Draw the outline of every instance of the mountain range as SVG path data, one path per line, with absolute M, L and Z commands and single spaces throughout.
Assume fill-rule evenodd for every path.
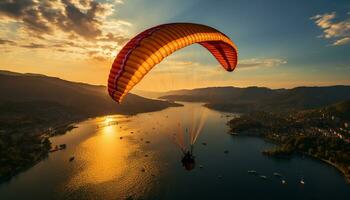
M 197 102 L 204 102 L 207 107 L 218 110 L 232 112 L 266 111 L 283 111 L 300 110 L 318 108 L 342 101 L 350 100 L 350 86 L 339 85 L 337 86 L 311 87 L 298 87 L 290 89 L 273 89 L 262 87 L 249 87 L 245 88 L 229 87 L 219 87 L 201 88 L 189 90 L 180 90 L 167 92 L 159 98 L 174 101 Z
M 70 110 L 86 116 L 94 116 L 112 114 L 137 114 L 137 113 L 154 111 L 177 105 L 166 101 L 154 100 L 149 99 L 132 94 L 128 94 L 122 104 L 118 104 L 109 97 L 106 87 L 68 81 L 53 77 L 37 74 L 24 74 L 6 71 L 0 71 L 0 105 L 7 103 L 16 104 L 42 102 L 40 103 L 50 102 L 50 105 L 57 104 L 62 108 L 63 107 L 69 108 Z

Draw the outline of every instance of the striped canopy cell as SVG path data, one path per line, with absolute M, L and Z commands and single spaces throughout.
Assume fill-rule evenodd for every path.
M 190 23 L 172 23 L 170 24 L 165 24 L 153 27 L 142 32 L 130 40 L 121 50 L 115 59 L 109 74 L 108 83 L 108 91 L 110 96 L 116 101 L 120 103 L 125 96 L 135 85 L 139 83 L 144 76 L 156 65 L 169 55 L 178 50 L 187 46 L 197 43 L 203 46 L 213 55 L 226 71 L 230 72 L 234 70 L 237 64 L 238 58 L 237 48 L 228 36 L 211 27 L 203 25 Z

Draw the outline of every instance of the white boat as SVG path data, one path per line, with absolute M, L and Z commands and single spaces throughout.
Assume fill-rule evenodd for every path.
M 302 178 L 300 181 L 300 184 L 304 185 L 305 183 L 305 182 Z
M 248 170 L 247 172 L 252 174 L 256 174 L 258 172 L 254 170 Z
M 281 184 L 285 184 L 288 183 L 284 180 L 280 181 L 283 183 Z
M 275 172 L 274 174 L 273 172 L 273 175 L 278 177 L 282 177 L 283 176 L 279 173 Z
M 265 180 L 267 179 L 267 176 L 262 175 L 259 177 Z

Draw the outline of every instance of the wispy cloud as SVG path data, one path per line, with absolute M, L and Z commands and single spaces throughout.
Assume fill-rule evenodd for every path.
M 118 4 L 104 3 L 94 0 L 44 0 L 40 1 L 34 0 L 17 1 L 9 0 L 0 1 L 0 27 L 14 28 L 14 34 L 10 34 L 5 30 L 0 30 L 0 45 L 5 45 L 8 47 L 35 48 L 48 48 L 62 52 L 73 52 L 90 56 L 92 51 L 97 55 L 106 59 L 112 58 L 117 50 L 129 39 L 126 29 L 133 25 L 128 22 L 123 20 L 117 20 L 110 17 L 115 10 L 115 5 L 121 5 L 123 1 L 118 1 Z
M 204 63 L 189 61 L 185 61 L 179 58 L 171 58 L 171 59 L 163 61 L 160 66 L 156 67 L 152 70 L 154 74 L 191 74 L 195 73 L 199 76 L 206 77 L 215 76 L 223 72 L 224 69 L 218 64 L 212 64 Z M 250 59 L 246 59 L 239 61 L 238 65 L 236 70 L 250 70 L 268 67 L 277 67 L 283 65 L 287 63 L 287 61 L 283 59 L 271 58 L 252 58 Z
M 200 63 L 191 61 L 183 61 L 185 60 L 171 58 L 171 59 L 164 60 L 160 65 L 154 69 L 153 70 L 155 74 L 164 74 L 168 73 L 175 74 L 185 74 L 189 72 L 189 70 L 193 69 L 195 67 L 200 66 Z
M 31 43 L 30 44 L 22 45 L 21 46 L 21 47 L 30 48 L 46 48 L 47 46 L 43 44 Z
M 15 45 L 16 43 L 15 42 L 11 40 L 3 39 L 0 38 L 0 45 L 7 44 L 11 45 Z
M 266 58 L 262 59 L 256 58 L 252 58 L 250 59 L 246 59 L 239 61 L 238 65 L 238 69 L 254 69 L 264 67 L 276 67 L 287 63 L 287 61 L 282 59 L 274 58 Z
M 350 43 L 350 12 L 346 14 L 348 14 L 347 19 L 335 21 L 336 17 L 336 12 L 332 12 L 332 13 L 319 14 L 314 16 L 309 19 L 314 20 L 315 24 L 320 27 L 323 31 L 323 33 L 320 37 L 328 39 L 332 39 L 334 40 L 332 44 L 335 45 L 343 45 L 348 44 Z

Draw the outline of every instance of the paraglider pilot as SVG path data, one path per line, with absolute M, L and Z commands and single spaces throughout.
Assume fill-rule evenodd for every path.
M 195 158 L 192 153 L 192 149 L 193 149 L 191 145 L 191 150 L 185 151 L 183 151 L 184 155 L 181 161 L 183 166 L 184 166 L 186 170 L 191 171 L 193 168 L 194 170 L 195 164 Z

